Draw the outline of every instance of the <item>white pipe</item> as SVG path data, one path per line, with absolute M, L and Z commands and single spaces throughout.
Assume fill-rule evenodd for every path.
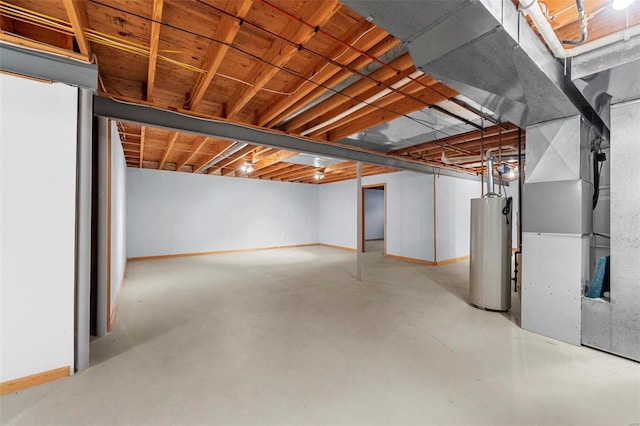
M 356 277 L 358 281 L 362 281 L 362 269 L 363 233 L 364 233 L 362 216 L 363 214 L 362 169 L 362 164 L 359 160 L 357 163 L 357 173 L 356 182 L 357 192 L 356 196 L 357 206 L 356 218 L 357 222 L 357 254 Z
M 204 166 L 203 165 L 202 169 L 206 169 L 210 168 L 216 164 L 236 153 L 248 145 L 248 143 L 237 143 L 234 147 L 228 150 L 221 155 L 220 155 L 216 157 Z
M 531 0 L 530 4 L 521 6 L 520 9 L 524 14 L 530 16 L 534 24 L 553 53 L 555 57 L 561 59 L 573 57 L 602 47 L 640 35 L 640 25 L 634 26 L 595 40 L 595 41 L 588 43 L 569 49 L 564 48 L 558 39 L 551 25 L 540 7 L 538 0 Z
M 368 98 L 364 101 L 326 121 L 304 131 L 300 133 L 303 137 L 329 125 L 334 123 L 343 118 L 367 106 L 409 83 L 419 76 L 423 75 L 423 71 L 415 71 L 410 75 L 400 80 L 389 87 Z

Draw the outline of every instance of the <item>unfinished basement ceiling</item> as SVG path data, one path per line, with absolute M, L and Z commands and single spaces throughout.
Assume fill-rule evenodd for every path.
M 403 42 L 375 25 L 375 19 L 361 16 L 336 0 L 137 0 L 13 0 L 0 2 L 2 41 L 98 63 L 101 95 L 209 118 L 219 118 L 371 151 L 474 174 L 481 170 L 442 162 L 443 157 L 478 155 L 486 146 L 513 144 L 514 126 L 507 122 L 496 128 L 497 119 L 452 89 L 416 69 Z M 325 171 L 323 183 L 355 177 L 355 163 L 350 160 L 317 165 L 295 152 L 163 130 L 122 122 L 118 124 L 128 166 L 134 167 L 313 183 L 316 170 Z M 612 12 L 607 1 L 584 2 L 591 19 L 590 41 L 628 25 L 640 22 L 640 5 L 633 5 L 626 13 Z M 546 0 L 550 20 L 561 38 L 573 38 L 580 29 L 573 1 Z M 385 173 L 395 169 L 366 165 L 364 174 Z M 423 2 L 420 7 L 433 11 L 439 2 Z M 248 161 L 254 165 L 254 171 L 246 174 L 241 168 Z

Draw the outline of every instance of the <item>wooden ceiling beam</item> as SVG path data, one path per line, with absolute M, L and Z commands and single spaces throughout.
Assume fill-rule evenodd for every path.
M 203 137 L 199 140 L 196 140 L 192 145 L 192 152 L 183 157 L 183 158 L 176 166 L 176 171 L 180 171 L 185 165 L 191 161 L 206 144 L 209 138 L 207 137 Z
M 159 161 L 158 169 L 162 169 L 170 153 L 178 138 L 180 134 L 179 132 L 172 132 L 168 140 L 168 142 L 160 162 Z
M 356 97 L 348 100 L 323 114 L 316 117 L 305 125 L 305 128 L 311 128 L 329 120 L 338 115 L 343 114 L 347 111 L 376 95 L 387 87 L 373 86 Z M 416 70 L 412 67 L 410 67 L 382 82 L 386 86 L 391 86 L 398 83 L 401 80 L 411 75 Z M 423 89 L 423 85 L 432 86 L 438 82 L 430 77 L 424 74 L 417 79 L 421 84 L 410 82 L 397 90 L 406 93 L 406 87 L 413 87 L 417 85 Z M 402 99 L 401 93 L 397 92 L 393 92 L 373 103 L 380 106 L 380 102 L 384 100 L 387 101 L 393 94 L 396 100 Z M 321 131 L 316 131 L 315 134 L 322 133 L 326 133 Z M 356 113 L 354 111 L 349 117 Z
M 246 161 L 252 162 L 252 159 L 256 149 L 258 149 L 261 147 L 255 147 L 254 145 L 254 149 L 240 157 L 236 158 L 231 162 L 227 164 L 221 168 L 221 175 L 226 176 L 243 176 L 246 174 L 241 171 L 241 167 L 245 164 Z
M 305 97 L 319 85 L 324 83 L 342 69 L 320 57 L 301 72 L 303 78 L 302 82 L 295 80 L 283 91 L 294 94 L 281 97 L 263 110 L 258 119 L 258 125 L 264 126 L 294 104 Z M 367 21 L 362 19 L 357 25 L 353 26 L 344 38 L 345 42 L 350 45 L 357 42 L 361 44 L 360 49 L 366 51 L 386 37 L 386 33 L 374 27 Z M 321 55 L 344 65 L 348 64 L 361 55 L 357 50 L 347 48 L 339 44 L 330 48 Z M 368 36 L 363 42 L 359 39 Z M 370 30 L 372 35 L 367 33 Z
M 399 117 L 416 111 L 425 108 L 425 104 L 431 105 L 443 100 L 450 94 L 454 93 L 450 88 L 448 93 L 441 91 L 444 95 L 431 91 L 426 91 L 412 98 L 405 98 L 387 106 L 386 109 L 376 109 L 354 122 L 348 123 L 327 133 L 327 140 L 336 141 L 353 134 L 376 126 L 382 124 Z
M 274 171 L 269 173 L 262 174 L 259 179 L 270 179 L 296 170 L 301 166 L 297 164 L 285 163 L 288 164 L 287 166 Z
M 442 138 L 435 141 L 431 141 L 392 151 L 388 154 L 399 156 L 415 153 L 431 148 L 435 145 L 436 142 L 444 143 L 452 145 L 458 143 L 475 140 L 479 140 L 481 134 L 480 130 L 475 130 L 458 135 Z M 484 138 L 495 136 L 500 134 L 499 126 L 492 126 L 484 129 Z M 517 127 L 510 123 L 502 123 L 501 126 L 508 128 L 502 130 L 503 137 L 506 133 L 517 131 Z
M 316 181 L 315 176 L 307 176 L 300 179 L 296 180 L 296 182 L 305 183 L 327 183 L 347 180 L 355 178 L 357 173 L 355 168 L 341 171 L 340 172 L 329 174 L 325 174 L 324 178 L 317 180 Z M 365 171 L 364 164 L 362 171 L 364 176 Z
M 399 89 L 403 93 L 393 92 L 373 103 L 349 114 L 341 119 L 331 123 L 329 114 L 318 120 L 318 125 L 328 122 L 329 124 L 307 135 L 311 137 L 316 137 L 357 120 L 371 113 L 400 101 L 407 96 L 419 96 L 422 94 L 430 93 L 441 98 L 441 100 L 445 100 L 445 96 L 439 95 L 430 88 L 426 88 L 422 85 L 411 81 L 410 83 Z M 431 82 L 425 82 L 425 84 L 434 84 L 435 80 L 431 79 Z M 372 96 L 379 92 L 377 88 L 372 94 Z M 317 125 L 311 122 L 311 125 L 315 127 Z M 411 74 L 406 70 L 402 75 L 406 73 Z M 358 104 L 354 100 L 353 104 Z M 341 112 L 335 111 L 335 113 L 343 113 Z
M 263 57 L 264 61 L 257 62 L 249 75 L 255 77 L 250 86 L 240 87 L 234 94 L 229 101 L 227 109 L 227 118 L 233 118 L 271 79 L 298 51 L 298 45 L 303 45 L 317 33 L 313 29 L 303 25 L 291 19 L 280 35 L 293 43 L 286 42 L 277 37 Z M 306 20 L 313 26 L 322 27 L 342 6 L 338 0 L 326 0 L 321 2 L 314 2 L 316 8 Z
M 191 173 L 197 173 L 208 164 L 213 161 L 217 158 L 222 155 L 235 145 L 235 143 L 230 141 L 224 140 L 216 140 L 210 142 L 210 146 L 214 142 L 215 150 L 214 154 L 207 156 L 206 160 L 194 166 Z
M 283 162 L 279 162 L 281 163 L 276 163 L 264 168 L 263 169 L 252 172 L 249 176 L 251 178 L 261 178 L 261 176 L 270 173 L 280 170 L 291 165 L 291 163 Z
M 92 53 L 91 45 L 84 33 L 84 30 L 87 26 L 87 16 L 85 4 L 85 0 L 63 0 L 64 7 L 71 23 L 76 40 L 81 53 L 90 57 Z
M 2 15 L 0 15 L 0 29 L 4 31 L 11 32 L 11 33 L 15 32 L 14 25 L 14 21 L 10 18 L 6 16 Z
M 313 166 L 301 165 L 301 167 L 297 170 L 277 177 L 272 180 L 289 181 L 293 181 L 297 179 L 301 178 L 305 176 L 314 176 L 319 169 L 319 168 Z
M 458 144 L 435 144 L 432 148 L 427 151 L 410 155 L 411 157 L 420 161 L 440 161 L 443 152 L 452 159 L 459 156 L 480 155 L 481 145 L 484 145 L 484 150 L 501 146 L 505 149 L 508 145 L 516 147 L 517 143 L 517 135 L 511 134 L 502 136 L 502 142 L 497 136 L 486 139 L 481 144 L 480 140 L 476 140 Z
M 249 145 L 239 150 L 239 151 L 215 164 L 207 170 L 207 174 L 212 174 L 219 170 L 224 168 L 241 159 L 246 155 L 253 151 L 257 147 L 254 145 Z
M 212 41 L 208 49 L 203 65 L 206 72 L 200 80 L 197 79 L 191 91 L 190 101 L 188 109 L 195 110 L 199 105 L 204 95 L 208 89 L 230 46 L 233 42 L 241 26 L 240 20 L 245 18 L 249 12 L 254 0 L 228 1 L 228 11 L 237 17 L 237 19 L 227 15 L 222 15 L 215 32 L 214 39 L 218 41 Z
M 341 170 L 347 168 L 356 166 L 356 162 L 352 161 L 345 161 L 343 162 L 328 166 L 323 169 L 325 173 L 332 172 L 337 170 Z
M 0 41 L 2 41 L 14 45 L 31 49 L 45 52 L 69 58 L 86 63 L 90 63 L 90 58 L 86 55 L 62 48 L 21 37 L 16 36 L 3 30 L 0 30 Z
M 360 79 L 343 90 L 295 117 L 283 125 L 285 131 L 289 133 L 296 133 L 303 130 L 305 124 L 341 105 L 360 95 L 366 91 L 378 85 L 378 82 L 382 82 L 391 78 L 398 74 L 396 70 L 403 71 L 409 69 L 414 69 L 414 65 L 409 53 L 405 53 L 388 64 L 371 73 L 368 77 Z
M 248 173 L 249 177 L 253 177 L 255 172 L 270 166 L 277 163 L 281 162 L 298 154 L 295 152 L 283 150 L 277 150 L 276 152 L 272 153 L 257 161 L 253 165 L 254 170 L 252 173 Z M 247 173 L 240 173 L 243 175 L 247 175 Z
M 139 164 L 139 168 L 143 168 L 143 162 L 145 142 L 146 132 L 146 126 L 142 126 L 141 128 L 140 143 L 140 149 Z
M 152 19 L 150 38 L 149 59 L 148 67 L 147 90 L 146 97 L 148 101 L 153 102 L 153 95 L 156 72 L 157 59 L 160 37 L 163 4 L 163 0 L 153 0 L 153 6 L 151 19 Z
M 325 175 L 325 178 L 317 181 L 314 179 L 309 179 L 303 180 L 299 183 L 312 183 L 316 182 L 319 184 L 330 183 L 354 179 L 357 177 L 357 172 L 353 170 L 346 173 L 330 176 Z M 368 165 L 363 165 L 362 176 L 369 176 L 373 175 L 390 173 L 399 171 L 395 169 L 382 167 L 378 166 Z
M 374 61 L 371 58 L 380 56 L 399 44 L 401 41 L 392 36 L 388 36 L 375 46 L 367 51 L 365 55 L 359 57 L 347 65 L 347 67 L 341 70 L 335 75 L 322 84 L 322 86 L 314 88 L 311 92 L 274 118 L 270 122 L 266 123 L 266 127 L 272 127 L 291 116 L 314 100 L 327 92 L 329 86 L 331 89 L 354 74 L 351 70 L 359 70 Z

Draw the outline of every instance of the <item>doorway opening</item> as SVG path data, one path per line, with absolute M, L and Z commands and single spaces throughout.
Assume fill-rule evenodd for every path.
M 386 184 L 374 184 L 370 185 L 362 186 L 362 197 L 363 201 L 362 216 L 362 225 L 363 229 L 362 238 L 362 252 L 369 251 L 375 251 L 386 255 Z

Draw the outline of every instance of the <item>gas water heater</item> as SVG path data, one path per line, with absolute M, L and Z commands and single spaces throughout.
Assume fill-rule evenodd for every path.
M 476 307 L 489 310 L 506 311 L 511 308 L 511 267 L 512 245 L 512 219 L 511 198 L 502 197 L 494 192 L 493 173 L 493 164 L 494 158 L 490 156 L 487 160 L 487 193 L 481 198 L 471 199 L 469 298 L 469 303 Z

